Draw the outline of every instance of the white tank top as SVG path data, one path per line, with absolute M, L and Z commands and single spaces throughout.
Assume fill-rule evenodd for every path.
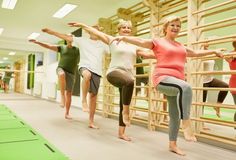
M 214 71 L 214 69 L 215 61 L 213 60 L 207 60 L 209 61 L 204 61 L 203 64 L 204 71 Z M 213 80 L 213 76 L 210 74 L 206 74 L 208 75 L 204 75 L 203 78 L 203 83 L 208 83 L 212 81 Z
M 116 41 L 113 41 L 110 45 L 111 60 L 108 71 L 106 72 L 108 73 L 115 69 L 115 68 L 120 67 L 128 70 L 132 70 L 133 72 L 133 68 L 136 61 L 136 52 L 137 48 L 136 46 L 122 41 L 121 41 L 118 45 Z

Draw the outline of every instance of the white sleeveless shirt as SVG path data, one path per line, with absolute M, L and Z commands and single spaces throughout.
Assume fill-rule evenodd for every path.
M 131 71 L 132 72 L 133 72 L 135 61 L 136 63 L 136 52 L 137 48 L 136 46 L 122 41 L 118 44 L 117 45 L 117 41 L 113 41 L 110 45 L 111 60 L 107 74 L 114 70 L 116 68 L 123 68 Z

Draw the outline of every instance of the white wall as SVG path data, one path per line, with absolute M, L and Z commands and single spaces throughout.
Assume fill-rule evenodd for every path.
M 58 82 L 58 76 L 57 78 L 56 70 L 58 63 L 55 59 L 57 57 L 53 56 L 57 54 L 56 53 L 49 50 L 47 50 L 44 52 L 43 61 L 43 66 L 36 66 L 35 69 L 35 85 L 41 83 L 42 87 L 41 89 L 42 89 L 41 95 L 40 97 L 44 99 L 49 99 L 48 96 L 49 89 L 48 85 L 53 83 L 57 84 Z M 72 99 L 72 105 L 81 108 L 81 98 L 77 96 L 73 96 Z M 25 94 L 33 95 L 33 96 L 37 96 L 38 95 L 34 95 L 34 90 L 33 89 L 31 90 L 27 89 L 27 72 L 25 75 L 25 91 L 24 89 Z M 49 100 L 53 100 L 59 103 L 61 98 L 59 89 L 56 92 L 56 97 L 55 99 L 51 99 Z M 27 71 L 27 68 L 28 64 L 26 64 L 25 71 Z M 28 60 L 25 61 L 28 62 Z

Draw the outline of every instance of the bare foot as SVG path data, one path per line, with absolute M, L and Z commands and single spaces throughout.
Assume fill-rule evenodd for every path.
M 118 137 L 123 140 L 127 141 L 131 141 L 131 138 L 123 134 L 124 135 L 119 135 Z
M 86 101 L 84 102 L 82 102 L 82 108 L 83 112 L 89 112 L 89 109 Z
M 184 156 L 186 155 L 183 151 L 176 146 L 171 146 L 169 147 L 169 151 L 170 151 L 179 155 Z
M 99 129 L 99 127 L 93 124 L 89 124 L 89 126 L 87 127 L 94 129 Z
M 190 126 L 188 127 L 183 129 L 184 137 L 186 141 L 195 142 L 197 142 L 197 140 Z
M 221 118 L 220 113 L 220 108 L 216 107 L 214 107 L 214 109 L 216 112 L 217 117 L 220 118 Z
M 65 115 L 65 119 L 72 120 L 72 116 L 71 118 L 70 115 Z

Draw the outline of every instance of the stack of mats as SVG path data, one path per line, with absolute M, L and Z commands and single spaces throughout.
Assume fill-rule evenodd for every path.
M 4 105 L 0 105 L 0 160 L 68 160 L 68 158 L 59 151 L 53 146 L 50 144 L 41 136 L 36 132 L 29 126 L 13 113 L 5 106 Z

